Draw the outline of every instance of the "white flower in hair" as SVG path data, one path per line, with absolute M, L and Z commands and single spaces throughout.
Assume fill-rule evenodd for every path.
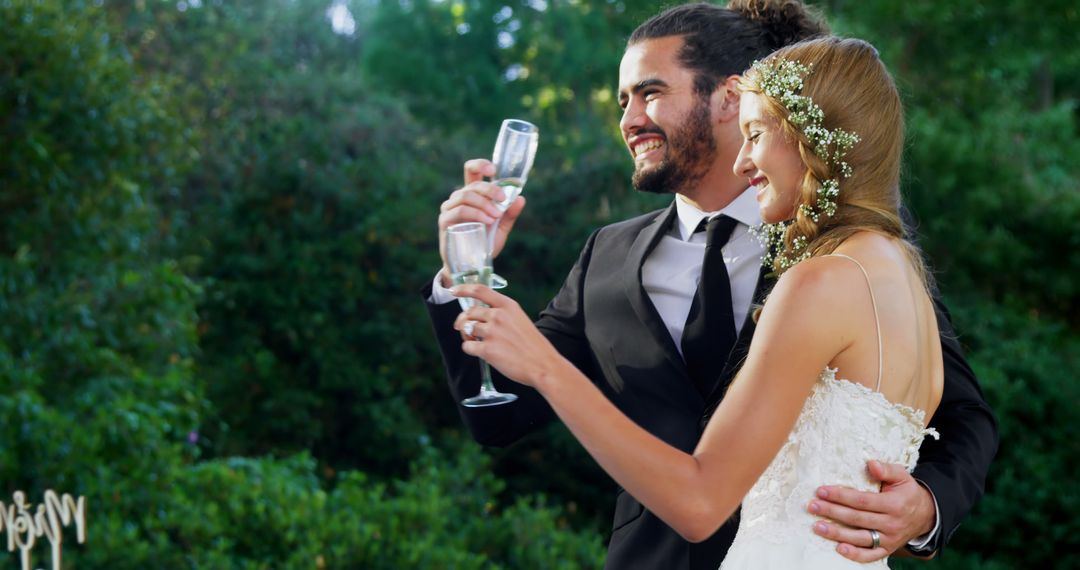
M 751 69 L 757 74 L 756 82 L 762 93 L 780 103 L 788 113 L 787 120 L 801 131 L 810 143 L 814 153 L 825 162 L 834 173 L 834 177 L 821 182 L 814 205 L 804 204 L 798 210 L 816 223 L 835 214 L 837 209 L 837 199 L 840 192 L 839 179 L 850 177 L 852 173 L 851 167 L 844 159 L 848 152 L 860 139 L 857 134 L 840 129 L 828 129 L 823 126 L 824 112 L 810 97 L 801 94 L 805 77 L 812 73 L 813 66 L 782 58 L 775 58 L 770 60 L 753 62 Z M 777 224 L 766 224 L 754 232 L 765 245 L 767 250 L 763 263 L 769 266 L 778 255 L 781 269 L 786 269 L 808 257 L 807 240 L 802 236 L 792 241 L 790 254 L 783 253 L 783 241 L 790 221 Z

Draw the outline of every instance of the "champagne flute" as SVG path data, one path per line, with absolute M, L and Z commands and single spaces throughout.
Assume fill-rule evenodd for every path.
M 491 182 L 501 187 L 505 195 L 504 200 L 496 204 L 501 212 L 505 212 L 521 192 L 534 161 L 538 143 L 539 129 L 533 124 L 519 119 L 506 119 L 502 123 L 496 142 L 492 159 L 496 172 Z M 493 223 L 488 236 L 488 252 L 491 253 L 501 217 Z M 496 274 L 492 274 L 491 283 L 492 288 L 500 289 L 506 287 L 507 283 L 506 279 Z
M 447 228 L 446 250 L 448 263 L 454 284 L 480 284 L 489 285 L 493 274 L 486 227 L 477 221 L 452 225 Z M 463 400 L 462 404 L 467 407 L 482 407 L 508 403 L 518 399 L 515 394 L 501 393 L 494 388 L 488 363 L 480 358 L 481 384 L 478 395 Z M 487 306 L 472 298 L 460 297 L 459 302 L 464 311 L 477 304 Z

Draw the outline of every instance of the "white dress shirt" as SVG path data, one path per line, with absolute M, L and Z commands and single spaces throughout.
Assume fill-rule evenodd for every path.
M 683 330 L 700 278 L 706 242 L 706 232 L 692 233 L 702 219 L 725 213 L 739 222 L 722 251 L 730 281 L 736 334 L 740 332 L 752 301 L 764 249 L 761 243 L 749 233 L 749 228 L 760 223 L 759 211 L 753 189 L 749 188 L 719 212 L 704 212 L 689 204 L 677 195 L 675 201 L 677 219 L 646 259 L 642 268 L 642 280 L 644 288 L 680 351 Z M 434 279 L 430 301 L 436 305 L 458 300 L 442 284 L 438 272 Z
M 726 207 L 716 212 L 703 212 L 676 195 L 675 202 L 677 219 L 646 259 L 642 268 L 642 284 L 680 352 L 683 331 L 700 279 L 706 243 L 706 232 L 692 233 L 702 220 L 723 214 L 738 221 L 727 243 L 721 250 L 730 282 L 734 321 L 733 326 L 738 336 L 749 311 L 759 276 L 764 246 L 748 230 L 761 222 L 753 189 L 747 189 Z

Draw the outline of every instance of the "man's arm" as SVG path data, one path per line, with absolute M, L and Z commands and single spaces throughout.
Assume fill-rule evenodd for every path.
M 920 449 L 920 458 L 913 475 L 930 489 L 937 500 L 941 530 L 920 554 L 928 554 L 941 550 L 955 532 L 961 521 L 982 496 L 990 464 L 996 453 L 998 445 L 997 422 L 979 387 L 973 371 L 967 363 L 952 326 L 950 315 L 939 299 L 935 299 L 939 328 L 941 333 L 945 380 L 941 402 L 929 425 L 941 434 L 939 441 L 928 437 Z
M 826 486 L 819 489 L 817 498 L 808 505 L 810 512 L 842 524 L 815 523 L 814 532 L 839 543 L 838 549 L 845 557 L 864 562 L 876 560 L 930 531 L 931 535 L 923 548 L 906 550 L 920 557 L 932 556 L 942 549 L 966 515 L 982 495 L 989 466 L 997 450 L 998 440 L 996 419 L 982 395 L 973 372 L 966 362 L 952 327 L 948 312 L 938 298 L 934 298 L 941 339 L 945 378 L 942 399 L 929 425 L 940 433 L 942 439 L 926 438 L 920 448 L 920 460 L 911 476 L 899 465 L 871 465 L 871 474 L 884 483 L 880 494 L 865 493 L 846 488 Z M 870 548 L 869 528 L 881 532 L 883 548 Z

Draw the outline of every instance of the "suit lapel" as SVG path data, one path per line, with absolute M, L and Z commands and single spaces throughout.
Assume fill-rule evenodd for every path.
M 670 227 L 676 214 L 676 205 L 672 202 L 668 209 L 655 217 L 652 222 L 640 231 L 629 249 L 623 273 L 623 283 L 626 294 L 638 318 L 650 332 L 669 360 L 679 369 L 685 372 L 685 364 L 676 347 L 661 317 L 652 303 L 643 287 L 641 274 L 644 261 Z
M 746 359 L 753 335 L 756 328 L 756 323 L 753 319 L 754 307 L 763 303 L 768 293 L 775 282 L 775 278 L 769 275 L 773 269 L 763 266 L 759 270 L 759 275 L 753 296 L 751 309 L 747 314 L 739 335 L 726 362 L 719 380 L 707 399 L 710 408 L 714 408 L 719 402 L 736 373 Z

